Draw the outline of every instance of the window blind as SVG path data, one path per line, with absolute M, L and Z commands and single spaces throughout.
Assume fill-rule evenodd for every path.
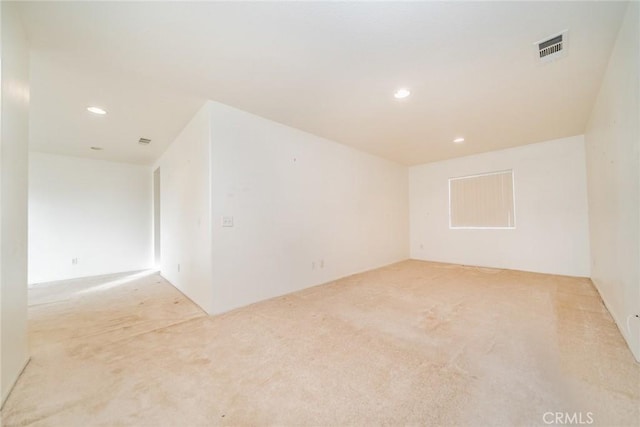
M 449 179 L 450 228 L 515 228 L 515 219 L 513 171 L 510 170 Z

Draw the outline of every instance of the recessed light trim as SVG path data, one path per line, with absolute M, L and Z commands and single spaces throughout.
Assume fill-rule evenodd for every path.
M 453 140 L 453 142 L 458 144 L 461 143 L 462 143 L 466 140 L 462 137 L 458 137 Z
M 411 93 L 410 90 L 409 90 L 405 88 L 398 88 L 394 93 L 394 98 L 399 99 L 404 99 L 410 96 Z
M 88 108 L 87 106 L 87 111 L 97 115 L 103 115 L 107 114 L 107 111 L 100 107 L 94 106 L 89 106 Z
M 95 146 L 91 146 L 90 149 L 96 151 L 101 151 L 104 149 L 101 147 Z

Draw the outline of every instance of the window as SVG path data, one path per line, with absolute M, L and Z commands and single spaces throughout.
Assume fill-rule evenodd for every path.
M 449 179 L 449 227 L 453 229 L 511 229 L 515 228 L 515 217 L 513 171 L 509 170 Z

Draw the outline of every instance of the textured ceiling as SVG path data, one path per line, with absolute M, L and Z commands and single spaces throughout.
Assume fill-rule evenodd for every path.
M 417 164 L 583 133 L 627 3 L 612 2 L 278 2 L 162 2 L 35 2 L 21 3 L 23 20 L 32 45 L 32 93 L 31 142 L 33 149 L 150 164 L 163 150 L 207 98 L 406 164 Z M 567 57 L 548 64 L 538 63 L 533 42 L 568 28 L 569 48 Z M 107 107 L 109 115 L 94 118 L 83 110 L 89 102 Z M 408 87 L 413 94 L 402 102 L 392 98 L 395 88 Z M 137 146 L 139 136 L 153 139 L 152 147 Z M 89 145 L 104 145 L 104 152 L 90 152 Z M 465 144 L 452 144 L 453 137 L 465 136 Z

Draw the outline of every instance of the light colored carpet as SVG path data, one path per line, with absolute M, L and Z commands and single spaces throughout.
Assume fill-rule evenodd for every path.
M 4 425 L 70 426 L 353 425 L 469 425 L 545 425 L 545 412 L 577 414 L 594 425 L 640 425 L 640 371 L 589 279 L 585 279 L 412 261 L 407 261 L 210 318 L 156 274 L 130 279 L 121 276 L 65 282 L 31 290 L 30 327 L 32 359 L 3 409 Z

